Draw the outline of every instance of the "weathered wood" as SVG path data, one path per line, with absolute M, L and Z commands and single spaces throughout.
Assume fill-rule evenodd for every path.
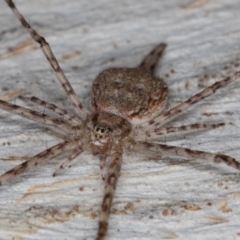
M 238 0 L 212 1 L 208 0 L 168 1 L 62 1 L 15 1 L 16 5 L 37 31 L 46 37 L 77 94 L 88 108 L 90 87 L 98 72 L 111 66 L 136 66 L 150 49 L 162 41 L 168 44 L 162 63 L 157 72 L 168 84 L 170 91 L 170 105 L 172 106 L 186 99 L 206 87 L 239 69 L 240 40 L 240 4 Z M 155 239 L 168 238 L 191 239 L 233 239 L 240 235 L 240 188 L 239 173 L 227 166 L 193 160 L 183 163 L 177 159 L 166 161 L 144 161 L 138 156 L 129 156 L 123 160 L 122 172 L 113 205 L 113 209 L 108 232 L 109 239 Z M 72 167 L 53 179 L 52 175 L 63 158 L 53 160 L 1 187 L 0 192 L 0 238 L 5 239 L 47 239 L 76 239 L 93 238 L 97 232 L 98 217 L 103 191 L 103 185 L 99 176 L 98 158 L 86 153 L 80 157 Z M 0 96 L 25 87 L 25 96 L 36 96 L 50 102 L 69 108 L 65 95 L 38 46 L 33 42 L 15 18 L 5 3 L 1 0 L 0 55 Z M 239 118 L 240 80 L 221 90 L 175 121 L 176 125 L 209 122 L 226 122 L 227 126 L 209 131 L 183 135 L 170 144 L 200 150 L 225 153 L 240 160 L 240 123 Z M 57 143 L 58 139 L 36 124 L 16 116 L 0 111 L 0 134 L 1 158 L 11 155 L 20 156 L 31 156 Z M 21 161 L 1 160 L 1 174 Z M 44 111 L 44 109 L 33 106 L 16 99 L 16 103 Z

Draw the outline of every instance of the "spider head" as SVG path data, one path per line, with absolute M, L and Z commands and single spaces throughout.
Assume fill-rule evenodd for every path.
M 109 139 L 109 135 L 111 134 L 111 130 L 108 126 L 104 126 L 100 124 L 96 124 L 93 128 L 92 131 L 92 135 L 91 140 L 94 140 L 98 145 L 100 142 L 100 145 L 105 144 Z
M 96 147 L 105 149 L 108 144 L 112 142 L 117 142 L 127 136 L 130 132 L 130 124 L 124 119 L 118 116 L 108 113 L 102 112 L 100 113 L 95 113 L 93 114 L 88 118 L 86 126 L 88 135 L 90 139 L 91 144 Z

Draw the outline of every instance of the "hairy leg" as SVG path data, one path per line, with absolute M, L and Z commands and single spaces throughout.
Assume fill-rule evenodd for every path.
M 5 101 L 9 101 L 13 99 L 14 98 L 15 98 L 21 94 L 24 90 L 25 89 L 21 89 L 11 92 L 8 93 L 1 97 L 0 96 L 0 100 Z
M 77 148 L 73 150 L 69 157 L 63 162 L 61 164 L 58 168 L 53 174 L 53 176 L 55 176 L 59 175 L 59 173 L 67 167 L 76 157 L 84 151 L 83 147 L 82 146 L 78 146 Z
M 75 125 L 82 124 L 82 121 L 78 118 L 73 115 L 65 110 L 53 104 L 49 103 L 46 102 L 36 97 L 20 97 L 20 99 L 22 99 L 26 101 L 30 101 L 35 103 L 46 108 L 51 110 L 59 115 L 63 117 L 63 120 L 68 122 L 72 125 Z
M 103 153 L 105 154 L 101 154 L 99 157 L 99 161 L 100 169 L 101 177 L 103 181 L 104 183 L 107 177 L 107 163 L 106 165 L 107 157 L 107 153 Z
M 143 142 L 137 142 L 131 145 L 131 147 L 133 151 L 140 152 L 147 156 L 151 156 L 152 154 L 152 158 L 157 159 L 169 157 L 173 157 L 190 159 L 192 158 L 205 160 L 210 161 L 217 163 L 223 162 L 228 165 L 236 169 L 240 170 L 240 162 L 236 161 L 237 160 L 229 156 L 222 154 L 216 154 L 208 152 L 201 151 L 180 147 L 166 145 L 153 143 Z
M 41 163 L 42 163 L 58 155 L 67 150 L 70 150 L 79 146 L 75 140 L 72 141 L 68 142 L 63 142 L 56 145 L 40 153 L 21 164 L 10 170 L 0 176 L 0 185 L 1 185 L 6 182 L 20 174 L 21 174 L 27 171 Z
M 68 133 L 72 131 L 72 126 L 69 125 L 65 122 L 61 120 L 57 119 L 36 111 L 32 110 L 16 105 L 0 100 L 0 108 L 11 113 L 13 113 L 21 116 L 28 119 L 42 124 L 56 132 L 62 135 L 66 135 Z
M 222 80 L 217 82 L 201 91 L 201 92 L 195 95 L 182 103 L 181 103 L 175 107 L 161 114 L 157 117 L 154 119 L 140 125 L 139 124 L 139 128 L 144 129 L 149 129 L 158 128 L 162 126 L 171 120 L 187 110 L 192 106 L 202 100 L 216 92 L 219 89 L 234 81 L 240 77 L 240 71 L 239 71 L 234 74 Z
M 100 215 L 98 232 L 97 235 L 97 240 L 103 240 L 106 235 L 108 226 L 108 224 L 112 202 L 120 172 L 122 160 L 122 156 L 123 152 L 122 151 L 122 147 L 118 144 L 117 144 L 113 146 L 110 157 L 108 155 L 110 161 L 109 161 L 107 177 L 105 181 L 104 197 L 103 198 Z
M 164 51 L 167 45 L 164 43 L 162 43 L 158 45 L 143 59 L 143 60 L 139 66 L 139 68 L 141 68 L 149 72 L 154 75 L 155 70 L 158 63 L 163 54 Z
M 11 9 L 22 25 L 28 32 L 31 36 L 41 47 L 43 52 L 50 64 L 58 79 L 66 93 L 70 101 L 74 107 L 76 113 L 83 121 L 89 113 L 89 111 L 85 108 L 83 106 L 79 99 L 77 97 L 72 87 L 58 63 L 47 41 L 34 30 L 21 14 L 16 7 L 12 0 L 6 0 L 6 2 Z
M 158 139 L 159 138 L 169 134 L 180 134 L 184 132 L 200 131 L 208 129 L 213 129 L 227 125 L 224 123 L 217 123 L 213 124 L 209 123 L 202 124 L 194 123 L 196 124 L 191 124 L 187 125 L 172 127 L 164 127 L 160 128 L 152 129 L 149 131 L 147 131 L 137 132 L 135 136 L 138 141 L 142 141 L 149 140 L 149 141 Z

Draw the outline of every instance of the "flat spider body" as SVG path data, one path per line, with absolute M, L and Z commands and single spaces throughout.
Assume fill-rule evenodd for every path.
M 5 173 L 0 176 L 0 185 L 40 164 L 66 151 L 70 151 L 69 157 L 60 165 L 53 175 L 57 175 L 63 169 L 70 165 L 72 161 L 85 150 L 91 150 L 93 154 L 98 154 L 102 179 L 105 185 L 99 220 L 99 225 L 96 240 L 104 239 L 107 233 L 110 210 L 120 172 L 122 160 L 124 153 L 140 153 L 147 158 L 161 159 L 170 157 L 193 158 L 216 162 L 222 162 L 240 170 L 240 163 L 230 156 L 200 151 L 174 146 L 170 146 L 159 142 L 160 137 L 164 134 L 219 127 L 225 124 L 193 124 L 177 127 L 166 127 L 165 125 L 195 104 L 214 93 L 218 89 L 236 80 L 240 75 L 240 71 L 208 87 L 192 97 L 167 111 L 163 111 L 168 95 L 167 86 L 163 81 L 154 75 L 155 68 L 167 44 L 160 43 L 147 55 L 139 66 L 135 68 L 116 68 L 108 69 L 100 73 L 93 84 L 91 96 L 91 105 L 93 113 L 86 109 L 81 103 L 59 65 L 47 41 L 33 29 L 19 12 L 11 0 L 5 1 L 13 11 L 15 15 L 34 40 L 39 43 L 45 55 L 57 77 L 74 109 L 74 114 L 66 111 L 55 105 L 43 101 L 35 97 L 25 99 L 45 107 L 56 113 L 59 117 L 54 117 L 41 113 L 0 100 L 0 108 L 9 112 L 16 114 L 44 125 L 50 129 L 62 138 L 62 142 L 40 153 Z
M 140 68 L 116 68 L 108 69 L 100 73 L 93 84 L 91 96 L 91 105 L 95 112 L 107 112 L 122 117 L 132 124 L 136 125 L 150 120 L 160 113 L 165 105 L 168 94 L 168 90 L 166 84 L 160 79 L 144 69 L 147 66 L 143 66 Z M 151 53 L 152 55 L 161 54 L 166 44 L 160 44 L 157 49 L 161 48 L 161 52 Z

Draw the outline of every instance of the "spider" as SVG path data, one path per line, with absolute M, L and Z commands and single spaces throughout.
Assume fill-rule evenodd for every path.
M 240 170 L 240 163 L 230 156 L 194 150 L 187 148 L 166 145 L 165 143 L 156 143 L 160 137 L 167 134 L 195 130 L 220 127 L 225 124 L 193 124 L 176 127 L 165 127 L 166 124 L 186 111 L 195 104 L 212 94 L 219 89 L 236 80 L 240 75 L 240 71 L 206 88 L 199 93 L 169 110 L 164 111 L 168 96 L 168 88 L 163 80 L 154 75 L 156 66 L 162 56 L 167 45 L 163 43 L 159 44 L 146 56 L 137 68 L 112 68 L 102 71 L 93 83 L 91 95 L 91 105 L 92 111 L 87 110 L 81 103 L 58 63 L 47 41 L 33 29 L 18 10 L 12 0 L 5 0 L 23 26 L 40 46 L 64 90 L 75 111 L 73 114 L 53 104 L 48 103 L 35 97 L 24 98 L 45 107 L 58 114 L 59 118 L 54 117 L 0 100 L 0 108 L 9 112 L 16 114 L 44 125 L 62 138 L 62 142 L 36 155 L 0 176 L 0 185 L 42 163 L 65 152 L 70 150 L 70 155 L 59 167 L 52 176 L 58 175 L 65 168 L 70 165 L 73 160 L 84 151 L 89 150 L 98 155 L 100 164 L 101 176 L 105 186 L 99 219 L 99 224 L 96 239 L 104 239 L 107 233 L 111 206 L 120 172 L 123 154 L 138 152 L 150 159 L 160 159 L 168 157 L 196 158 L 211 161 L 218 163 L 223 162 L 232 167 Z

